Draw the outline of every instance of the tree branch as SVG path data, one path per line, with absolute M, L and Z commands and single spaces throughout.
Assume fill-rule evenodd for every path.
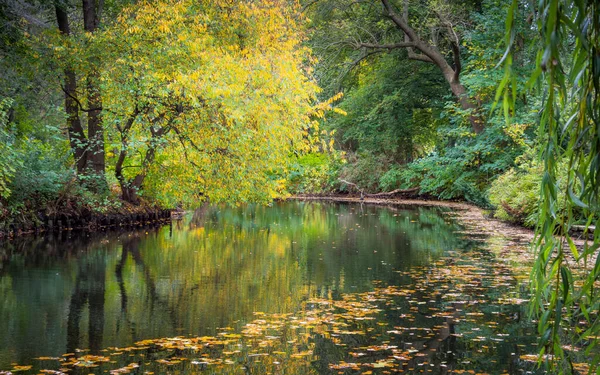
M 455 67 L 454 68 L 454 75 L 453 79 L 455 82 L 459 82 L 460 75 L 462 68 L 462 66 L 460 56 L 460 50 L 459 45 L 453 42 L 451 42 L 451 48 L 453 52 L 453 59 Z
M 400 43 L 386 44 L 381 44 L 363 43 L 359 43 L 358 42 L 357 47 L 361 47 L 373 49 L 387 49 L 389 50 L 401 48 L 405 48 L 414 47 L 415 45 L 414 43 L 410 42 L 398 42 Z
M 414 43 L 414 48 L 418 49 L 422 54 L 417 54 L 409 50 L 409 59 L 432 63 L 436 64 L 442 70 L 445 75 L 449 73 L 452 69 L 445 60 L 442 54 L 434 47 L 423 41 L 412 28 L 408 25 L 408 5 L 405 0 L 404 7 L 403 17 L 400 17 L 393 9 L 389 1 L 390 0 L 381 0 L 382 3 L 388 16 L 400 30 L 404 31 L 405 37 L 405 42 L 409 41 Z
M 408 25 L 408 21 L 397 15 L 392 8 L 392 7 L 388 0 L 381 0 L 382 3 L 388 15 L 397 26 L 403 31 L 410 41 L 417 43 L 420 39 L 414 30 Z M 414 46 L 417 47 L 419 46 Z
M 408 58 L 412 60 L 420 61 L 430 63 L 435 63 L 431 58 L 423 54 L 419 54 L 415 53 L 412 51 L 408 51 Z
M 85 109 L 81 103 L 78 98 L 73 95 L 62 85 L 60 85 L 61 88 L 63 92 L 76 102 L 77 105 L 81 111 L 86 112 L 88 112 L 102 110 L 104 109 L 101 107 L 97 107 L 86 109 Z

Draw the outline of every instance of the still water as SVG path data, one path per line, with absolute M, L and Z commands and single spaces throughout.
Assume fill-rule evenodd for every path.
M 112 373 L 226 373 L 253 374 L 362 373 L 521 373 L 534 367 L 523 355 L 535 352 L 534 326 L 527 320 L 523 277 L 498 255 L 505 240 L 467 234 L 447 210 L 436 208 L 387 207 L 311 202 L 286 202 L 270 206 L 206 207 L 169 226 L 139 230 L 25 239 L 0 244 L 0 372 L 89 374 Z

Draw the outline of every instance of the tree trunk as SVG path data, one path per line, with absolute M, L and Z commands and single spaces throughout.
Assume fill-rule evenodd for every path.
M 88 118 L 88 140 L 89 144 L 88 167 L 94 173 L 96 180 L 93 188 L 96 190 L 105 190 L 107 187 L 105 176 L 105 163 L 104 134 L 101 115 L 102 101 L 99 86 L 99 75 L 95 66 L 91 63 L 92 69 L 87 79 L 88 107 L 89 107 Z M 83 0 L 84 30 L 93 34 L 97 29 L 99 24 L 99 14 L 101 11 L 101 4 L 94 0 Z
M 466 89 L 460 81 L 460 75 L 462 67 L 461 62 L 458 36 L 454 32 L 451 24 L 447 25 L 449 32 L 453 32 L 453 38 L 451 42 L 452 53 L 454 62 L 454 68 L 447 62 L 445 57 L 436 46 L 430 44 L 419 37 L 415 30 L 410 27 L 408 17 L 408 1 L 404 1 L 404 8 L 402 17 L 395 13 L 389 1 L 390 0 L 381 0 L 383 6 L 388 15 L 396 26 L 399 29 L 405 34 L 404 42 L 400 47 L 407 48 L 409 59 L 432 63 L 438 66 L 444 77 L 449 84 L 452 92 L 459 102 L 463 110 L 471 110 L 469 121 L 473 130 L 477 134 L 483 132 L 485 125 L 480 113 L 478 104 L 469 99 Z M 419 50 L 419 54 L 413 53 L 413 48 Z M 409 42 L 410 46 L 406 47 Z
M 138 175 L 131 181 L 127 180 L 123 174 L 123 166 L 127 153 L 127 147 L 126 136 L 122 135 L 122 147 L 119 156 L 115 165 L 115 175 L 121 189 L 121 198 L 125 201 L 137 205 L 140 203 L 138 193 L 142 185 L 145 175 Z
M 68 68 L 64 70 L 65 77 L 64 81 L 65 103 L 65 111 L 67 115 L 67 129 L 71 148 L 73 153 L 76 166 L 77 176 L 85 175 L 88 158 L 87 148 L 88 146 L 88 141 L 85 135 L 79 114 L 79 106 L 76 97 L 77 81 L 75 72 Z M 57 3 L 55 7 L 57 22 L 61 35 L 70 36 L 70 30 L 68 16 L 65 10 Z
M 145 173 L 141 173 L 136 175 L 134 179 L 130 181 L 123 180 L 119 180 L 122 193 L 122 199 L 125 201 L 135 205 L 140 205 L 139 192 L 142 187 L 145 177 Z
M 137 206 L 141 203 L 140 202 L 138 194 L 138 189 L 132 186 L 125 186 L 121 185 L 122 194 L 121 198 L 125 201 Z
M 462 110 L 470 110 L 469 120 L 472 128 L 475 133 L 479 134 L 483 132 L 485 128 L 484 120 L 479 112 L 479 107 L 476 103 L 469 99 L 466 88 L 459 82 L 450 82 L 451 89 L 453 93 L 458 99 Z
M 147 152 L 142 165 L 142 170 L 131 180 L 126 179 L 123 173 L 123 164 L 126 157 L 126 153 L 125 148 L 121 150 L 119 157 L 115 166 L 115 176 L 119 183 L 122 193 L 122 199 L 135 205 L 140 205 L 139 192 L 141 189 L 147 173 L 147 167 L 152 161 L 154 157 L 155 149 L 151 147 Z
M 101 116 L 101 109 L 102 103 L 100 94 L 97 83 L 99 82 L 98 76 L 96 72 L 92 72 L 87 80 L 88 102 L 90 109 L 88 113 L 88 141 L 89 145 L 88 152 L 88 167 L 93 172 L 97 179 L 98 188 L 102 189 L 102 185 L 106 185 L 105 174 L 105 167 L 104 132 Z

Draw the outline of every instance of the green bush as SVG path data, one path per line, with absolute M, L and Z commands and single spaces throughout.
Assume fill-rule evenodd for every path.
M 399 166 L 394 166 L 382 175 L 379 180 L 379 185 L 382 191 L 389 191 L 393 190 L 397 188 L 401 185 L 403 180 L 404 170 Z
M 18 150 L 21 163 L 20 167 L 9 184 L 9 187 L 12 193 L 7 200 L 9 206 L 18 206 L 23 204 L 27 204 L 31 207 L 44 205 L 48 202 L 56 199 L 61 189 L 72 175 L 68 168 L 65 166 L 64 161 L 54 157 L 51 148 L 39 141 L 28 139 Z
M 298 157 L 296 161 L 292 166 L 289 176 L 289 191 L 294 194 L 305 193 L 323 193 L 332 191 L 336 181 L 340 167 L 345 162 L 341 153 L 310 153 Z
M 530 227 L 534 227 L 538 218 L 538 210 L 540 195 L 540 189 L 543 170 L 542 166 L 536 163 L 535 165 L 528 166 L 524 168 L 515 168 L 511 169 L 499 177 L 492 185 L 489 191 L 489 197 L 490 201 L 495 207 L 494 216 L 500 219 L 521 224 Z
M 18 157 L 18 154 L 15 149 L 15 139 L 14 135 L 9 129 L 8 112 L 13 100 L 6 98 L 0 100 L 0 198 L 8 198 L 11 194 L 10 184 L 14 176 L 17 169 L 21 163 Z
M 489 198 L 495 209 L 494 216 L 500 219 L 524 225 L 528 227 L 535 227 L 539 216 L 540 192 L 544 169 L 542 163 L 537 160 L 532 149 L 522 156 L 518 162 L 518 166 L 507 171 L 494 181 L 489 191 Z M 566 209 L 567 163 L 563 161 L 558 165 L 557 182 L 557 198 L 558 206 L 556 210 L 557 214 L 564 213 Z M 582 214 L 575 209 L 574 213 L 576 217 Z
M 531 114 L 527 113 L 519 118 L 519 125 L 508 126 L 502 117 L 495 115 L 487 118 L 485 130 L 476 136 L 472 131 L 468 118 L 469 113 L 459 109 L 454 103 L 449 103 L 444 114 L 447 119 L 447 124 L 440 128 L 441 141 L 434 152 L 409 164 L 401 173 L 402 187 L 407 188 L 420 187 L 420 194 L 428 194 L 446 200 L 466 200 L 485 207 L 491 206 L 486 192 L 494 180 L 500 175 L 515 165 L 515 159 L 522 154 L 534 137 Z
M 348 163 L 341 169 L 339 178 L 357 185 L 362 190 L 369 192 L 375 192 L 379 191 L 380 178 L 390 169 L 391 163 L 385 155 L 379 155 L 369 152 L 362 152 L 359 154 L 350 154 L 348 157 Z M 354 191 L 356 188 L 338 181 L 339 191 Z

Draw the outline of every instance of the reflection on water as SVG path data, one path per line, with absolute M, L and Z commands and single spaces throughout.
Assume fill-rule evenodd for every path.
M 531 345 L 526 325 L 520 320 L 521 306 L 494 303 L 507 294 L 520 295 L 509 269 L 499 269 L 484 240 L 474 241 L 456 233 L 461 229 L 441 209 L 419 208 L 397 208 L 319 203 L 290 202 L 268 207 L 245 206 L 240 208 L 206 207 L 170 226 L 135 231 L 72 235 L 68 238 L 38 238 L 5 243 L 0 246 L 0 370 L 10 370 L 15 363 L 44 367 L 33 358 L 89 350 L 89 354 L 108 355 L 106 348 L 127 347 L 139 341 L 143 351 L 152 346 L 155 358 L 173 362 L 172 344 L 142 340 L 179 336 L 207 338 L 178 347 L 177 356 L 193 347 L 201 361 L 164 364 L 189 373 L 207 370 L 220 372 L 230 360 L 231 371 L 275 371 L 287 360 L 296 362 L 286 372 L 356 372 L 413 369 L 426 363 L 435 364 L 437 370 L 458 367 L 465 361 L 480 369 L 514 371 L 514 354 Z M 264 341 L 272 353 L 287 353 L 288 357 L 268 362 L 252 360 L 251 350 Z M 136 363 L 150 371 L 162 372 L 138 358 Z M 199 355 L 197 347 L 214 348 L 209 355 Z M 127 367 L 133 355 L 116 362 Z M 310 316 L 311 326 L 297 324 Z M 498 278 L 505 284 L 503 292 L 498 290 Z M 396 365 L 370 366 L 377 361 Z M 495 365 L 483 365 L 493 355 Z

